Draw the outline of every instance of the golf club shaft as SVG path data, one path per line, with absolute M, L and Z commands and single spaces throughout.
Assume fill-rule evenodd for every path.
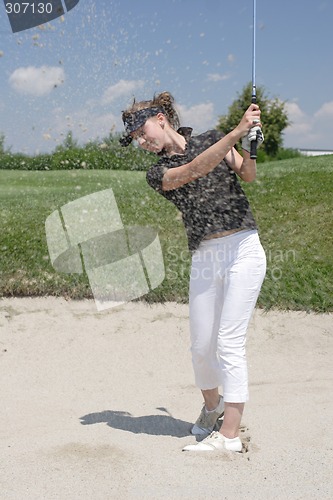
M 251 103 L 257 103 L 256 92 L 256 0 L 253 0 L 253 34 L 252 57 L 252 94 Z M 251 146 L 250 157 L 252 159 L 257 159 L 257 140 L 251 142 Z

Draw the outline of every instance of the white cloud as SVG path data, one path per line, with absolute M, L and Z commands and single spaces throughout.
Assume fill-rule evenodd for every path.
M 289 120 L 291 124 L 285 131 L 291 135 L 297 136 L 303 134 L 309 133 L 311 130 L 311 125 L 309 117 L 304 113 L 296 102 L 289 102 L 291 103 L 286 103 L 285 107 Z
M 74 138 L 83 143 L 96 139 L 97 137 L 101 139 L 109 135 L 110 131 L 115 132 L 123 132 L 123 125 L 121 117 L 121 112 L 115 109 L 108 113 L 100 112 L 99 107 L 89 109 L 86 105 L 82 109 L 68 115 L 61 109 L 55 109 L 53 115 L 54 119 L 53 124 L 53 136 L 58 138 L 56 142 L 61 142 L 70 129 L 73 133 Z M 186 126 L 190 126 L 194 128 L 195 132 L 200 132 L 212 128 L 216 125 L 216 119 L 212 103 L 203 103 L 189 107 L 177 105 L 177 110 L 180 116 L 181 124 Z
M 213 73 L 209 73 L 207 77 L 208 81 L 216 82 L 220 81 L 224 81 L 230 79 L 231 75 L 227 73 L 225 74 Z
M 27 67 L 22 67 L 15 70 L 9 77 L 9 83 L 17 92 L 36 96 L 42 96 L 48 94 L 57 86 L 63 84 L 65 78 L 65 74 L 63 68 L 46 66 L 38 67 L 31 66 Z
M 333 101 L 325 103 L 324 103 L 319 110 L 315 113 L 314 117 L 317 119 L 325 119 L 327 118 L 331 120 L 333 119 Z
M 194 131 L 201 132 L 215 126 L 214 123 L 214 108 L 212 103 L 202 103 L 188 108 L 182 105 L 177 105 L 177 111 L 179 112 L 180 118 L 182 125 L 189 126 L 193 127 Z
M 102 97 L 102 104 L 109 104 L 120 97 L 127 96 L 137 90 L 144 86 L 144 82 L 141 80 L 121 80 L 114 85 L 108 87 L 105 91 Z
M 291 125 L 285 129 L 284 134 L 285 139 L 284 142 L 286 147 L 314 149 L 333 149 L 333 101 L 324 103 L 313 115 L 306 114 L 296 102 L 286 103 L 286 109 Z
M 54 109 L 51 132 L 56 141 L 61 143 L 69 131 L 73 131 L 73 137 L 83 144 L 91 140 L 100 139 L 109 135 L 110 132 L 122 129 L 122 125 L 121 116 L 115 115 L 112 113 L 99 114 L 83 107 L 83 109 L 65 116 L 65 111 L 61 109 Z
M 291 121 L 297 120 L 301 120 L 306 117 L 305 113 L 304 113 L 296 102 L 287 102 L 285 105 L 286 110 Z
M 53 150 L 57 144 L 61 144 L 69 131 L 73 132 L 73 137 L 81 144 L 85 144 L 92 140 L 100 140 L 112 133 L 123 131 L 123 125 L 121 117 L 121 110 L 125 100 L 129 98 L 131 93 L 145 86 L 142 80 L 120 80 L 117 84 L 107 87 L 105 92 L 95 96 L 94 99 L 89 99 L 78 108 L 69 110 L 66 101 L 55 106 L 43 121 L 34 127 L 34 136 L 38 137 L 38 141 L 42 141 L 38 149 L 41 147 L 42 151 L 49 151 Z M 112 103 L 111 109 L 105 109 L 104 104 Z M 29 145 L 30 149 L 34 147 L 30 139 Z M 122 98 L 121 103 L 115 102 L 118 98 Z

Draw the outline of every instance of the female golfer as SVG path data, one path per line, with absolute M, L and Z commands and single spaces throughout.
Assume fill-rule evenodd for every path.
M 248 383 L 245 347 L 247 327 L 256 303 L 266 270 L 265 254 L 258 237 L 257 227 L 247 199 L 237 178 L 250 183 L 256 176 L 256 161 L 250 159 L 250 141 L 257 139 L 259 144 L 264 140 L 261 130 L 259 106 L 251 104 L 235 129 L 225 136 L 214 129 L 193 137 L 191 128 L 179 128 L 179 122 L 172 95 L 166 91 L 148 101 L 134 102 L 130 108 L 122 113 L 126 134 L 120 141 L 127 146 L 134 138 L 144 150 L 156 153 L 161 159 L 147 171 L 147 182 L 153 189 L 176 205 L 182 214 L 192 258 L 189 297 L 191 344 L 192 359 L 196 385 L 202 390 L 204 405 L 199 417 L 191 430 L 199 442 L 186 446 L 185 451 L 208 451 L 218 449 L 241 451 L 242 444 L 238 434 L 244 405 L 248 398 Z M 233 147 L 242 138 L 243 157 Z M 224 414 L 223 423 L 219 430 L 219 420 Z M 218 394 L 220 385 L 223 390 L 223 397 Z

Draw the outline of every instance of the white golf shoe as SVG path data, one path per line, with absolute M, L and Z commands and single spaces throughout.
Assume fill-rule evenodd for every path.
M 239 437 L 233 438 L 227 438 L 220 433 L 215 431 L 210 434 L 207 438 L 200 442 L 192 445 L 188 445 L 184 447 L 182 451 L 193 451 L 195 452 L 206 451 L 225 450 L 237 452 L 241 452 L 242 448 L 242 443 Z

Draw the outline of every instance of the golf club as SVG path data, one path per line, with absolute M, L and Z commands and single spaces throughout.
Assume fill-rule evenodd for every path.
M 251 102 L 256 104 L 257 100 L 256 95 L 256 42 L 256 0 L 253 0 L 253 34 L 252 57 L 252 93 Z M 251 159 L 257 159 L 257 140 L 251 141 L 251 145 L 250 156 Z

